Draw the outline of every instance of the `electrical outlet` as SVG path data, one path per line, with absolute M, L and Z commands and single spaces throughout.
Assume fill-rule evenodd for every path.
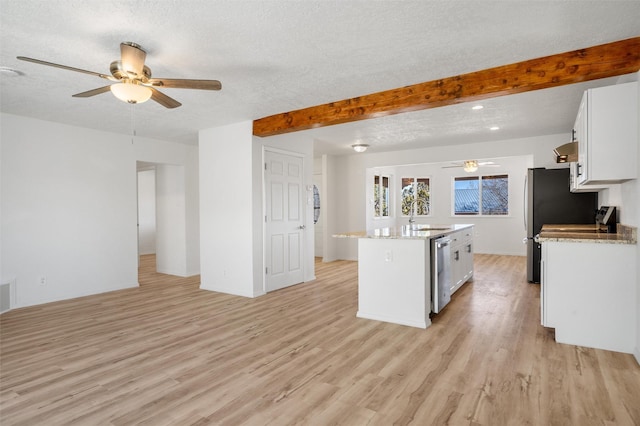
M 386 250 L 385 253 L 385 261 L 388 262 L 392 262 L 393 260 L 393 254 L 391 250 Z
M 44 276 L 40 276 L 39 279 L 39 284 L 42 285 L 46 285 L 46 277 Z

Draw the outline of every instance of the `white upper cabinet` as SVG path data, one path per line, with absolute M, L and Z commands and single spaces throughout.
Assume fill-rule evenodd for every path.
M 577 185 L 604 185 L 623 182 L 637 177 L 638 117 L 638 95 L 637 82 L 631 82 L 612 86 L 590 89 L 584 92 L 575 125 L 576 139 L 578 143 L 578 160 L 574 170 Z

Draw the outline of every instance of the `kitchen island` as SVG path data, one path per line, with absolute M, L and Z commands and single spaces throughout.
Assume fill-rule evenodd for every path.
M 467 224 L 445 225 L 431 225 L 415 224 L 400 227 L 375 229 L 364 232 L 356 232 L 334 235 L 338 238 L 358 238 L 358 317 L 422 328 L 426 328 L 431 324 L 430 315 L 432 311 L 432 265 L 431 240 L 446 236 L 451 239 L 450 269 L 450 291 L 453 293 L 473 275 L 473 250 L 472 235 L 473 225 Z

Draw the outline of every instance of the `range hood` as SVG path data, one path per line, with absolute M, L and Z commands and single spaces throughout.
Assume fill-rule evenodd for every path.
M 556 163 L 574 162 L 578 162 L 578 142 L 574 142 L 570 142 L 560 146 L 554 149 L 554 153 L 556 156 Z

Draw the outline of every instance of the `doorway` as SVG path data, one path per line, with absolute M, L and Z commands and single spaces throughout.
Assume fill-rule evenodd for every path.
M 155 166 L 147 165 L 143 167 L 139 166 L 137 175 L 138 195 L 138 256 L 152 255 L 156 255 L 156 175 Z
M 303 282 L 304 274 L 304 246 L 305 232 L 303 194 L 303 157 L 278 151 L 265 150 L 265 168 L 264 173 L 265 195 L 265 260 L 266 268 L 265 291 L 268 292 Z
M 157 163 L 137 162 L 138 232 L 138 263 L 140 267 L 140 256 L 155 255 L 155 272 L 179 276 L 187 276 L 194 275 L 188 270 L 187 259 L 187 244 L 185 171 L 184 166 Z

